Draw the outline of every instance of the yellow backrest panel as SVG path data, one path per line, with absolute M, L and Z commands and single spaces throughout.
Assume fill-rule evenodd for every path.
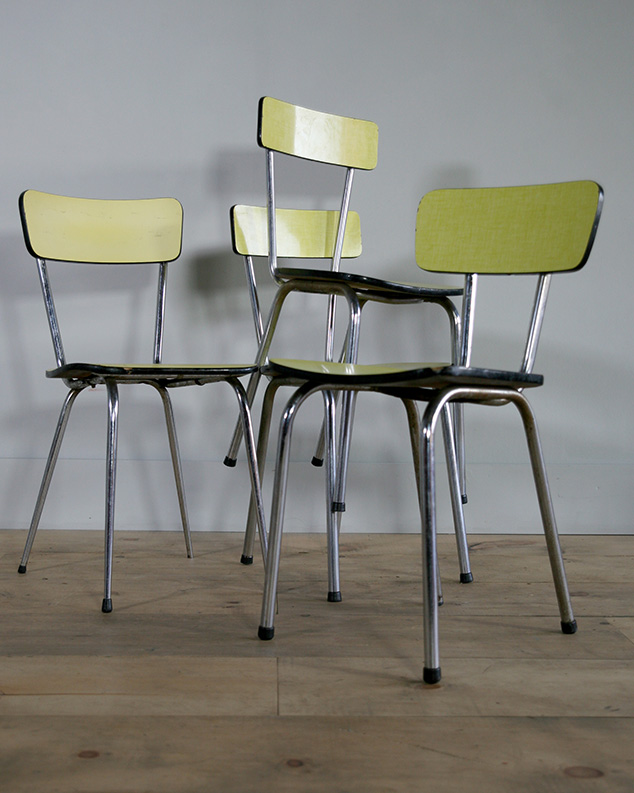
M 277 256 L 281 258 L 331 258 L 334 250 L 340 213 L 335 210 L 316 210 L 276 209 L 276 220 Z M 231 208 L 231 224 L 234 251 L 242 255 L 261 256 L 268 257 L 268 226 L 267 209 L 263 207 L 238 205 Z M 362 249 L 361 242 L 360 219 L 358 213 L 350 211 L 347 219 L 342 256 L 348 258 L 359 256 Z
M 573 270 L 583 266 L 590 252 L 599 218 L 603 196 L 602 188 L 592 180 L 563 183 L 514 187 L 436 190 L 424 196 L 418 208 L 416 231 L 416 260 L 420 267 L 432 271 L 493 274 L 540 273 Z
M 315 161 L 368 170 L 375 168 L 377 161 L 378 139 L 378 127 L 373 122 L 314 111 L 265 96 L 260 100 L 258 134 L 258 143 L 265 148 Z
M 123 263 L 168 262 L 178 258 L 181 251 L 183 211 L 179 202 L 172 198 L 132 200 L 101 200 L 66 197 L 29 190 L 20 196 L 20 210 L 27 247 L 32 255 L 44 259 L 74 262 L 107 263 Z

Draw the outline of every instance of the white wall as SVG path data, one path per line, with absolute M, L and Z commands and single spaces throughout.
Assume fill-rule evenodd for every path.
M 34 265 L 22 248 L 16 198 L 26 188 L 93 197 L 177 196 L 186 208 L 184 255 L 171 271 L 165 361 L 250 360 L 255 350 L 240 261 L 229 251 L 228 208 L 232 203 L 264 201 L 264 162 L 255 142 L 256 102 L 264 93 L 317 109 L 372 119 L 380 128 L 380 162 L 375 172 L 357 174 L 353 206 L 361 213 L 364 232 L 363 272 L 412 280 L 415 205 L 425 191 L 442 186 L 499 185 L 593 177 L 605 187 L 606 206 L 590 264 L 580 274 L 555 278 L 537 369 L 545 374 L 547 384 L 531 399 L 538 413 L 561 532 L 630 532 L 633 526 L 631 296 L 633 286 L 631 202 L 634 119 L 633 57 L 634 7 L 630 0 L 345 0 L 74 0 L 5 0 L 0 29 L 0 66 L 3 115 L 0 194 L 0 356 L 4 381 L 0 420 L 0 504 L 3 528 L 27 527 L 64 388 L 42 374 L 53 361 Z M 398 403 L 366 394 L 359 403 L 345 530 L 409 531 L 417 529 L 416 500 L 403 412 Z M 193 528 L 239 531 L 246 511 L 247 480 L 244 461 L 233 471 L 222 466 L 235 409 L 230 389 L 220 385 L 174 394 Z M 60 267 L 58 305 L 69 359 L 90 356 L 143 360 L 150 354 L 154 287 L 134 277 L 131 293 L 119 282 L 103 290 L 103 273 Z M 531 531 L 539 528 L 520 430 L 512 412 L 472 408 L 467 411 L 471 526 L 482 531 Z M 127 528 L 178 528 L 178 519 L 158 398 L 137 388 L 122 393 L 117 526 Z M 102 527 L 105 394 L 97 391 L 78 399 L 42 523 L 43 527 Z M 361 358 L 415 360 L 445 357 L 446 323 L 433 309 L 369 307 L 366 312 Z M 533 289 L 518 281 L 497 280 L 481 286 L 475 362 L 516 367 L 521 353 L 513 321 Z M 289 530 L 322 530 L 323 474 L 309 465 L 321 406 L 315 404 L 298 423 L 287 522 Z M 315 341 L 324 311 L 305 297 L 289 306 L 287 326 L 302 329 L 277 353 L 321 354 Z M 316 185 L 325 206 L 333 188 L 327 178 Z M 115 353 L 97 342 L 97 333 L 106 329 Z M 295 197 L 302 189 L 294 170 L 291 187 Z M 449 514 L 442 510 L 441 529 L 450 529 Z

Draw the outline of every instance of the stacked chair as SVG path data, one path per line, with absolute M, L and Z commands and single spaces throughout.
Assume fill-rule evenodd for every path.
M 397 304 L 436 303 L 446 312 L 450 322 L 452 361 L 459 363 L 463 345 L 459 314 L 450 298 L 462 295 L 462 288 L 432 286 L 414 282 L 402 283 L 341 270 L 342 259 L 352 259 L 361 253 L 360 221 L 358 214 L 349 210 L 355 170 L 372 170 L 377 164 L 378 130 L 373 122 L 315 111 L 265 96 L 259 104 L 257 141 L 265 151 L 267 180 L 267 207 L 232 207 L 231 220 L 234 251 L 245 257 L 245 265 L 259 347 L 256 358 L 259 368 L 266 364 L 284 300 L 294 291 L 329 294 L 325 333 L 325 360 L 356 363 L 361 311 L 366 302 L 377 302 Z M 327 517 L 329 557 L 328 600 L 341 600 L 337 548 L 341 514 L 345 509 L 346 475 L 354 408 L 354 391 L 343 394 L 337 450 L 335 446 L 335 399 L 326 399 L 324 435 L 327 450 Z M 316 167 L 342 168 L 343 188 L 339 206 L 331 210 L 315 210 L 278 208 L 275 158 L 280 155 L 310 161 Z M 267 320 L 263 323 L 252 257 L 267 256 L 271 276 L 278 286 Z M 461 523 L 460 488 L 452 474 L 452 493 L 462 582 L 471 581 L 466 543 Z M 345 298 L 348 306 L 348 324 L 343 351 L 334 350 L 336 296 Z M 255 522 L 253 507 L 246 534 L 242 562 L 251 562 Z M 234 466 L 241 436 L 241 428 L 237 425 L 225 463 Z M 250 405 L 254 399 L 260 377 L 259 369 L 250 379 L 247 391 Z M 281 266 L 280 259 L 306 260 L 309 266 Z M 460 450 L 462 434 L 459 411 L 457 432 Z M 326 260 L 328 266 L 316 267 L 312 262 L 317 259 Z M 312 462 L 321 461 L 321 443 Z M 271 390 L 265 410 L 271 410 L 273 394 Z M 260 468 L 264 465 L 264 449 L 259 459 Z
M 108 421 L 106 465 L 105 558 L 103 612 L 112 611 L 112 569 L 119 399 L 119 385 L 147 384 L 157 391 L 163 403 L 187 555 L 193 554 L 176 432 L 169 389 L 224 381 L 233 388 L 239 403 L 242 430 L 245 436 L 255 514 L 264 556 L 266 552 L 266 532 L 249 405 L 240 378 L 251 375 L 257 370 L 253 364 L 224 363 L 209 365 L 162 364 L 163 333 L 168 263 L 177 259 L 181 252 L 183 212 L 180 203 L 172 198 L 140 200 L 100 200 L 69 197 L 28 190 L 20 196 L 19 207 L 27 250 L 36 260 L 56 361 L 56 366 L 45 373 L 47 377 L 62 380 L 67 389 L 42 480 L 19 569 L 20 574 L 25 572 L 72 407 L 81 392 L 101 384 L 106 388 Z M 50 261 L 107 266 L 153 264 L 158 268 L 158 285 L 152 350 L 148 333 L 148 351 L 153 353 L 149 363 L 111 363 L 67 362 L 48 272 Z

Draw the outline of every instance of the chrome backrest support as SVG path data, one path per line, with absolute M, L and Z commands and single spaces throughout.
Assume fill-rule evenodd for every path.
M 52 292 L 50 285 L 46 263 L 45 259 L 37 258 L 36 260 L 50 331 L 56 359 L 58 367 L 64 366 L 66 360 L 59 325 Z
M 153 363 L 160 364 L 162 359 L 163 333 L 166 294 L 167 274 L 167 263 L 160 263 L 159 268 L 156 311 L 154 339 L 154 346 Z
M 539 275 L 533 308 L 521 371 L 525 373 L 531 373 L 534 365 L 545 312 L 546 306 L 552 275 L 551 273 Z

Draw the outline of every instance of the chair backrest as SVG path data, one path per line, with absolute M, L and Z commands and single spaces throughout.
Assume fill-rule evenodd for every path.
M 419 205 L 416 226 L 416 261 L 421 268 L 438 272 L 465 274 L 462 335 L 459 362 L 468 366 L 470 361 L 477 276 L 481 274 L 502 275 L 538 274 L 538 283 L 521 370 L 530 373 L 534 364 L 552 273 L 579 270 L 587 261 L 594 242 L 603 204 L 603 190 L 595 181 L 583 180 L 563 183 L 509 187 L 435 190 L 424 196 Z
M 587 261 L 594 239 L 602 205 L 602 189 L 593 180 L 561 183 L 513 187 L 438 190 L 428 193 L 419 204 L 416 228 L 416 259 L 419 266 L 427 270 L 452 273 L 505 274 L 545 273 L 579 269 Z
M 339 220 L 333 251 L 331 255 L 331 269 L 335 271 L 339 269 L 348 216 L 353 177 L 356 168 L 371 170 L 377 165 L 378 128 L 373 122 L 314 111 L 269 97 L 263 97 L 259 103 L 258 126 L 258 143 L 266 150 L 267 166 L 267 198 L 269 246 L 269 264 L 272 276 L 277 280 L 278 235 L 276 231 L 277 205 L 274 164 L 274 154 L 279 153 L 316 162 L 343 167 L 346 175 L 339 210 Z
M 182 207 L 176 199 L 168 198 L 133 200 L 101 200 L 69 197 L 29 190 L 20 195 L 19 204 L 26 246 L 35 258 L 82 263 L 153 263 L 168 262 L 177 259 L 181 252 L 183 214 Z
M 46 261 L 94 264 L 158 264 L 159 268 L 154 338 L 153 363 L 161 362 L 167 271 L 167 263 L 178 258 L 181 252 L 183 213 L 181 204 L 174 198 L 131 200 L 100 200 L 69 197 L 28 190 L 19 197 L 19 207 L 26 248 L 36 258 L 47 315 L 58 366 L 65 364 L 65 356 Z
M 269 97 L 263 97 L 259 103 L 258 143 L 263 148 L 306 159 L 345 167 L 372 170 L 377 165 L 378 127 L 374 122 L 315 111 Z
M 334 210 L 275 209 L 275 229 L 277 258 L 303 259 L 332 259 L 336 244 L 339 227 L 340 211 Z M 268 207 L 236 205 L 230 209 L 230 220 L 233 251 L 243 257 L 257 341 L 262 341 L 263 327 L 253 257 L 270 257 Z M 362 251 L 360 220 L 358 213 L 349 211 L 341 253 L 341 258 L 353 258 L 359 256 Z
M 327 259 L 332 258 L 335 246 L 340 214 L 338 210 L 318 210 L 276 209 L 277 252 L 278 258 L 317 259 Z M 269 257 L 267 207 L 234 205 L 230 213 L 233 250 L 242 256 Z M 349 211 L 342 253 L 342 258 L 353 258 L 359 256 L 362 251 L 360 220 L 358 213 Z

